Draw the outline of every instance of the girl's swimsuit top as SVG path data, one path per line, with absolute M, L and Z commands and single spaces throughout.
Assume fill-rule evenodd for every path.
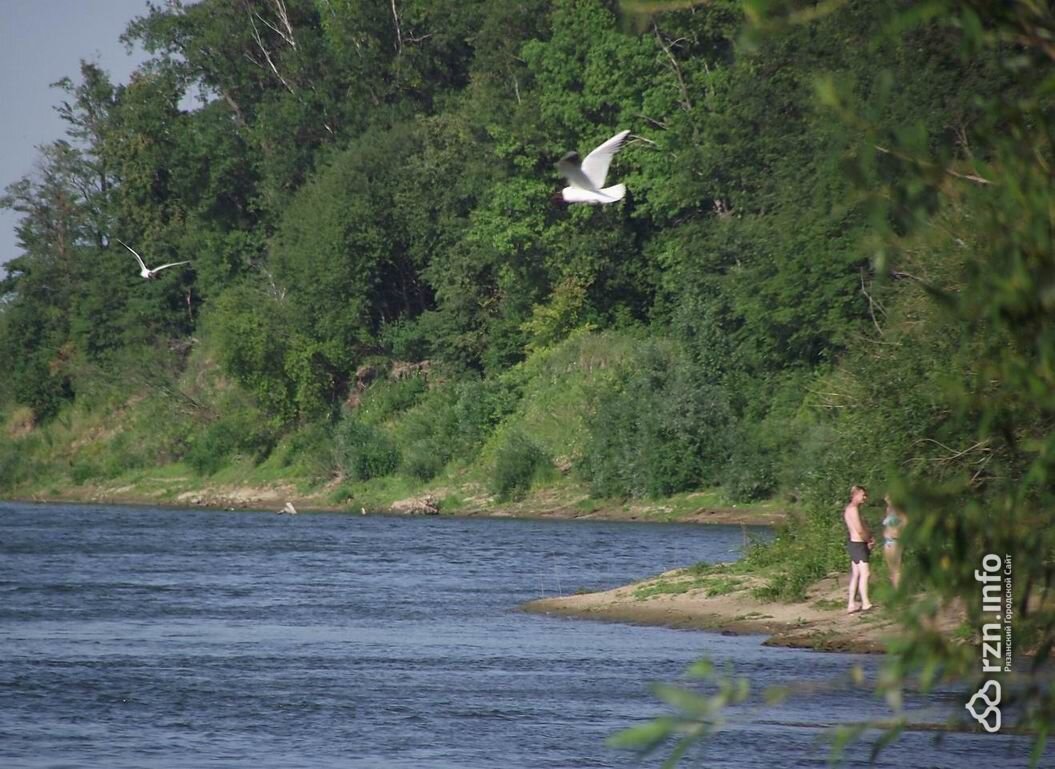
M 883 519 L 882 524 L 885 527 L 897 527 L 901 525 L 901 519 L 896 514 L 892 513 L 888 513 L 886 517 Z

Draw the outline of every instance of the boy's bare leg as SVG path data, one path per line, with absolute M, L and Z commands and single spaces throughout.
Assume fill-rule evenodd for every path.
M 866 611 L 872 607 L 868 594 L 868 584 L 870 573 L 870 568 L 869 564 L 865 562 L 861 562 L 858 566 L 858 589 L 862 601 L 861 610 Z
M 857 594 L 860 573 L 859 568 L 860 564 L 856 562 L 851 562 L 851 574 L 848 589 L 848 599 L 847 612 L 852 613 L 858 610 L 855 600 L 856 592 Z

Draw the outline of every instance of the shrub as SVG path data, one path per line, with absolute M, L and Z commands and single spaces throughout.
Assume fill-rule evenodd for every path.
M 413 319 L 401 318 L 382 327 L 379 335 L 381 341 L 395 359 L 410 360 L 424 360 L 430 357 L 435 330 L 431 328 L 434 313 L 426 313 Z
M 101 474 L 99 466 L 94 462 L 90 460 L 79 460 L 71 466 L 70 476 L 74 485 L 80 486 L 94 478 L 98 478 Z
M 109 443 L 104 454 L 99 472 L 102 478 L 114 478 L 130 470 L 147 467 L 156 460 L 137 438 L 126 431 L 121 431 Z
M 400 451 L 385 429 L 362 422 L 356 415 L 347 415 L 337 427 L 336 437 L 338 464 L 348 478 L 353 480 L 362 481 L 391 474 L 397 470 L 400 464 Z
M 0 489 L 10 489 L 33 478 L 37 473 L 39 462 L 35 459 L 31 444 L 34 449 L 39 441 L 31 438 L 16 441 L 0 440 Z
M 230 456 L 238 447 L 239 437 L 230 424 L 222 421 L 214 424 L 191 441 L 190 447 L 185 457 L 187 464 L 199 475 L 211 475 L 217 472 L 227 464 Z
M 492 487 L 499 500 L 520 499 L 528 492 L 535 479 L 547 468 L 551 467 L 551 461 L 542 448 L 528 436 L 519 430 L 511 430 L 503 438 L 496 448 Z
M 427 389 L 426 380 L 421 376 L 413 376 L 395 381 L 382 380 L 371 385 L 364 393 L 362 402 L 357 411 L 357 417 L 363 421 L 373 424 L 381 424 L 392 416 L 408 409 L 418 402 Z
M 738 502 L 749 502 L 769 498 L 777 488 L 777 481 L 774 460 L 770 453 L 753 446 L 740 444 L 734 451 L 722 474 L 722 484 L 726 492 L 731 499 Z
M 594 494 L 601 496 L 657 497 L 717 483 L 728 459 L 733 423 L 726 396 L 721 388 L 703 382 L 695 375 L 690 361 L 668 345 L 651 343 L 626 363 L 598 397 L 595 411 L 589 419 L 590 438 L 582 467 Z
M 397 427 L 397 439 L 403 450 L 403 468 L 408 474 L 425 481 L 434 477 L 450 462 L 456 460 L 471 461 L 502 419 L 514 410 L 521 396 L 517 382 L 509 377 L 489 380 L 469 379 L 431 389 L 402 416 Z
M 290 436 L 280 460 L 281 467 L 297 466 L 307 473 L 318 478 L 329 478 L 336 474 L 339 468 L 335 453 L 333 428 L 328 423 L 316 423 L 304 426 Z
M 440 473 L 446 464 L 445 452 L 438 449 L 433 441 L 420 441 L 407 448 L 403 453 L 402 468 L 407 474 L 424 482 L 430 481 Z
M 252 412 L 235 411 L 211 424 L 206 430 L 193 438 L 184 459 L 195 472 L 201 475 L 213 475 L 228 464 L 234 454 L 248 455 L 259 461 L 267 457 L 274 446 L 275 438 L 266 425 L 262 425 Z

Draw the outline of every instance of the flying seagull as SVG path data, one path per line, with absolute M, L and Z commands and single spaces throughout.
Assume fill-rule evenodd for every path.
M 148 268 L 145 264 L 141 256 L 133 249 L 122 241 L 118 240 L 118 242 L 131 252 L 135 257 L 141 268 L 140 275 L 145 279 L 151 279 L 156 277 L 157 273 L 164 269 L 189 263 L 189 261 L 184 261 L 166 264 L 153 269 Z
M 580 162 L 579 154 L 573 151 L 563 156 L 556 164 L 559 173 L 568 180 L 569 185 L 561 191 L 561 198 L 567 203 L 606 204 L 616 202 L 625 196 L 626 188 L 624 184 L 603 187 L 612 158 L 622 146 L 630 131 L 625 129 L 593 150 Z

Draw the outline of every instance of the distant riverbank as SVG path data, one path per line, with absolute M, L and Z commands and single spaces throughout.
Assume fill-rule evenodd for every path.
M 440 487 L 403 498 L 391 499 L 376 493 L 362 497 L 351 496 L 337 503 L 332 485 L 304 490 L 291 483 L 257 484 L 198 484 L 189 476 L 175 476 L 161 473 L 154 477 L 144 476 L 131 483 L 94 483 L 12 495 L 14 499 L 36 502 L 59 502 L 117 504 L 142 504 L 227 510 L 257 509 L 280 511 L 288 501 L 300 512 L 314 511 L 385 514 L 574 519 L 776 526 L 787 518 L 788 512 L 772 505 L 744 506 L 715 504 L 712 496 L 705 493 L 680 495 L 675 498 L 651 501 L 595 500 L 573 487 L 541 488 L 520 501 L 502 502 L 474 486 L 454 488 Z

